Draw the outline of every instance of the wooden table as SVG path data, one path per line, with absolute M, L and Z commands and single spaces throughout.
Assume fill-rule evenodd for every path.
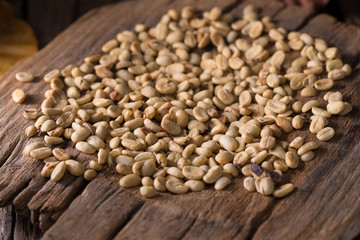
M 122 239 L 326 239 L 350 239 L 360 236 L 360 125 L 359 115 L 360 89 L 359 82 L 360 28 L 345 25 L 324 14 L 313 16 L 307 11 L 299 7 L 286 7 L 281 3 L 256 0 L 247 2 L 204 0 L 192 0 L 152 1 L 138 0 L 122 2 L 91 11 L 78 20 L 38 53 L 13 67 L 0 81 L 0 206 L 4 207 L 0 213 L 0 236 L 4 239 L 39 239 Z M 23 131 L 28 123 L 22 116 L 22 109 L 39 106 L 48 85 L 41 78 L 49 70 L 63 67 L 70 63 L 79 64 L 85 56 L 99 51 L 101 45 L 122 30 L 132 28 L 135 23 L 145 23 L 151 26 L 170 8 L 180 9 L 190 3 L 201 10 L 207 10 L 218 4 L 227 12 L 231 11 L 240 18 L 244 6 L 250 2 L 259 7 L 262 15 L 272 16 L 277 24 L 289 30 L 299 30 L 324 39 L 341 50 L 344 60 L 354 68 L 353 74 L 345 80 L 336 82 L 336 89 L 344 94 L 345 100 L 352 103 L 355 108 L 350 115 L 331 118 L 330 126 L 336 127 L 336 137 L 320 147 L 315 160 L 302 165 L 297 170 L 286 173 L 287 178 L 297 186 L 297 190 L 289 196 L 280 200 L 245 191 L 242 186 L 242 178 L 236 179 L 225 191 L 216 191 L 210 188 L 199 193 L 191 193 L 179 196 L 163 193 L 153 199 L 145 200 L 139 194 L 137 189 L 121 189 L 118 184 L 120 177 L 113 169 L 106 168 L 96 179 L 89 183 L 78 177 L 67 175 L 59 182 L 48 181 L 39 174 L 44 163 L 22 155 L 22 150 L 28 141 Z M 10 93 L 19 86 L 31 94 L 24 104 L 13 104 Z M 23 84 L 14 80 L 14 73 L 26 70 L 38 76 L 36 82 Z M 70 149 L 71 155 L 82 161 L 89 161 L 89 157 Z M 315 139 L 309 133 L 307 139 Z M 40 141 L 36 138 L 29 141 Z

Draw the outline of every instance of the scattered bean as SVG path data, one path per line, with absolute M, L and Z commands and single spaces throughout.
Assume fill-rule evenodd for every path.
M 335 133 L 334 129 L 330 127 L 327 127 L 319 131 L 316 135 L 316 136 L 319 140 L 324 142 L 329 140 L 334 137 Z
M 25 109 L 23 113 L 23 116 L 27 119 L 32 120 L 37 118 L 38 116 L 39 111 L 37 109 L 33 108 L 28 108 L 30 109 Z
M 41 148 L 36 148 L 31 150 L 30 152 L 30 156 L 38 159 L 44 159 L 52 155 L 52 149 L 48 147 L 39 147 Z
M 306 143 L 299 148 L 297 152 L 300 156 L 311 150 L 317 149 L 320 146 L 315 142 L 309 142 L 307 143 Z
M 18 81 L 23 82 L 30 82 L 34 80 L 34 75 L 33 77 L 32 73 L 28 72 L 19 72 L 15 74 L 15 77 Z
M 20 103 L 24 102 L 24 101 L 26 97 L 26 96 L 25 92 L 21 89 L 15 89 L 12 93 L 12 98 L 15 103 Z
M 295 188 L 293 184 L 291 183 L 287 183 L 289 184 L 285 184 L 283 185 L 279 187 L 281 188 L 275 189 L 275 190 L 272 195 L 277 198 L 282 198 L 291 193 Z
M 325 111 L 316 97 L 319 92 L 331 89 L 336 81 L 344 78 L 351 73 L 351 66 L 343 63 L 338 49 L 327 45 L 324 40 L 315 38 L 306 33 L 288 32 L 275 26 L 269 17 L 260 19 L 255 7 L 249 6 L 243 9 L 243 19 L 233 22 L 230 15 L 224 14 L 217 6 L 200 18 L 192 7 L 185 7 L 181 13 L 171 9 L 162 19 L 159 24 L 152 28 L 138 23 L 132 31 L 123 31 L 101 47 L 102 53 L 87 57 L 79 66 L 68 65 L 63 70 L 54 69 L 44 75 L 44 81 L 49 83 L 51 89 L 45 92 L 45 98 L 40 109 L 44 116 L 40 116 L 37 108 L 26 109 L 22 114 L 26 119 L 37 120 L 24 131 L 29 138 L 38 132 L 48 145 L 56 145 L 71 140 L 77 149 L 88 154 L 97 154 L 97 159 L 90 159 L 88 171 L 79 161 L 71 160 L 68 152 L 59 148 L 52 150 L 41 143 L 34 143 L 25 147 L 24 154 L 44 160 L 45 165 L 41 174 L 56 181 L 60 180 L 65 173 L 64 166 L 73 176 L 82 176 L 90 182 L 106 165 L 114 165 L 117 172 L 122 175 L 120 186 L 127 187 L 138 186 L 141 182 L 140 195 L 151 198 L 163 190 L 178 194 L 203 190 L 206 184 L 214 184 L 215 189 L 222 190 L 241 172 L 246 177 L 243 182 L 245 189 L 251 192 L 256 190 L 262 194 L 283 197 L 295 189 L 292 184 L 286 184 L 275 190 L 274 185 L 289 168 L 296 169 L 300 160 L 309 161 L 314 158 L 314 151 L 319 146 L 314 142 L 303 143 L 303 137 L 297 137 L 290 143 L 278 139 L 296 129 L 302 129 L 305 124 L 310 123 L 309 129 L 321 141 L 327 141 L 334 136 L 335 130 L 327 126 L 332 115 L 344 115 L 352 110 L 351 104 L 343 101 L 341 92 L 325 93 L 324 100 L 328 102 Z M 35 77 L 27 71 L 15 74 L 16 79 L 22 82 L 32 81 Z M 14 101 L 20 103 L 26 99 L 25 91 L 17 88 L 12 95 Z M 303 97 L 312 97 L 309 101 L 295 100 L 299 94 Z M 210 44 L 216 47 L 215 52 L 206 50 Z M 298 52 L 299 57 L 292 59 L 293 52 Z M 199 54 L 196 48 L 205 49 Z

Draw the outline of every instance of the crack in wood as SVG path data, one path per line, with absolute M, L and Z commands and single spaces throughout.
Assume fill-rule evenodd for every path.
M 250 229 L 249 233 L 246 237 L 246 239 L 252 239 L 261 225 L 271 216 L 275 207 L 278 202 L 278 201 L 274 199 L 274 200 L 270 202 L 266 208 L 262 211 L 257 213 L 252 219 L 250 222 Z
M 187 233 L 191 230 L 198 218 L 197 217 L 196 215 L 193 220 L 189 225 L 184 231 L 183 234 L 182 233 L 179 237 L 179 240 L 182 240 L 186 237 Z
M 21 141 L 18 141 L 14 142 L 9 142 L 9 146 L 8 147 L 6 146 L 4 147 L 5 151 L 5 153 L 3 153 L 0 159 L 0 168 L 1 168 L 14 152 L 14 151 L 21 143 Z
M 14 225 L 15 227 L 14 218 L 15 215 L 14 212 L 12 205 L 8 205 L 8 206 L 1 208 L 0 209 L 0 239 L 4 240 L 8 240 L 13 239 Z
M 12 217 L 11 221 L 11 225 L 12 227 L 10 239 L 14 239 L 15 231 L 16 218 L 16 214 L 14 210 L 14 208 L 11 204 L 12 211 L 11 209 L 11 217 Z
M 30 178 L 26 178 L 21 182 L 17 184 L 12 184 L 16 186 L 12 186 L 17 188 L 14 189 L 12 188 L 9 189 L 10 184 L 0 191 L 0 207 L 5 206 L 13 199 L 14 199 L 17 194 L 21 192 L 24 187 L 26 188 L 31 180 Z
M 104 204 L 105 204 L 105 203 L 109 198 L 112 195 L 118 190 L 116 189 L 109 189 L 109 191 L 108 191 L 104 194 L 104 198 L 105 200 L 98 203 L 100 204 L 94 205 L 96 206 L 92 209 L 91 213 L 97 212 L 95 211 Z
M 19 143 L 19 141 L 15 142 L 10 142 L 8 147 L 5 148 L 5 153 L 3 153 L 0 159 L 0 169 L 2 166 L 10 156 L 13 151 Z
M 114 230 L 112 236 L 109 236 L 108 240 L 109 239 L 113 239 L 117 236 L 121 235 L 121 231 L 131 222 L 138 213 L 140 213 L 142 208 L 144 207 L 145 203 L 146 202 L 142 202 L 134 208 L 129 214 L 126 220 L 121 224 Z

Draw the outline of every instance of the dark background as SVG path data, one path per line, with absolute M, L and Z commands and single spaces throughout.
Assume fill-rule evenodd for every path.
M 120 1 L 122 0 L 6 0 L 12 4 L 15 10 L 15 17 L 20 18 L 28 22 L 32 27 L 39 42 L 39 48 L 41 48 L 49 42 L 58 34 L 79 17 L 90 10 L 104 5 Z M 351 24 L 360 25 L 360 0 L 331 0 L 327 5 L 316 10 L 315 13 L 320 13 L 324 12 L 334 16 L 339 20 Z M 227 0 L 218 0 L 222 2 Z M 129 1 L 137 1 L 135 0 L 126 0 Z
M 74 21 L 85 13 L 92 9 L 108 4 L 121 1 L 119 0 L 6 0 L 14 6 L 15 13 L 15 17 L 27 21 L 32 27 L 39 42 L 39 48 L 43 47 Z

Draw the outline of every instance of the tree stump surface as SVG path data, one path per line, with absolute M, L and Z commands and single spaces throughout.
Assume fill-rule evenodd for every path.
M 69 27 L 38 53 L 14 66 L 0 81 L 0 183 L 0 219 L 0 239 L 150 239 L 351 239 L 359 237 L 360 231 L 360 151 L 360 120 L 359 116 L 360 92 L 359 78 L 360 28 L 337 22 L 333 17 L 323 14 L 315 16 L 301 7 L 286 7 L 283 3 L 254 0 L 247 1 L 185 0 L 153 1 L 133 0 L 109 5 L 90 11 Z M 202 11 L 218 5 L 226 12 L 231 12 L 240 18 L 244 5 L 251 3 L 260 8 L 262 16 L 272 16 L 276 24 L 290 30 L 298 30 L 326 40 L 329 45 L 340 48 L 344 62 L 352 64 L 353 72 L 346 80 L 337 81 L 333 90 L 343 93 L 345 100 L 353 104 L 354 109 L 349 115 L 332 117 L 329 125 L 336 129 L 336 136 L 316 151 L 316 159 L 300 166 L 297 170 L 289 170 L 284 176 L 298 188 L 290 196 L 280 200 L 244 190 L 241 177 L 237 178 L 224 191 L 215 191 L 212 187 L 200 192 L 176 196 L 169 193 L 161 193 L 153 199 L 145 199 L 140 196 L 138 188 L 124 189 L 119 187 L 120 175 L 107 166 L 92 182 L 87 182 L 80 177 L 74 177 L 68 174 L 59 182 L 50 181 L 39 174 L 44 163 L 23 155 L 22 150 L 27 143 L 41 140 L 37 138 L 27 139 L 23 131 L 29 123 L 22 116 L 22 111 L 26 108 L 39 106 L 48 87 L 42 78 L 47 71 L 56 68 L 60 69 L 69 64 L 80 64 L 84 57 L 98 52 L 102 44 L 115 37 L 118 32 L 131 28 L 137 23 L 144 23 L 152 27 L 169 8 L 181 9 L 185 5 L 192 5 Z M 14 76 L 17 71 L 30 71 L 37 77 L 34 83 L 21 83 L 15 80 Z M 29 96 L 23 104 L 14 104 L 11 99 L 11 93 L 16 88 L 22 88 Z M 92 158 L 69 147 L 70 154 L 81 162 L 88 162 Z M 308 140 L 316 138 L 305 129 L 291 134 L 290 138 L 300 134 Z

